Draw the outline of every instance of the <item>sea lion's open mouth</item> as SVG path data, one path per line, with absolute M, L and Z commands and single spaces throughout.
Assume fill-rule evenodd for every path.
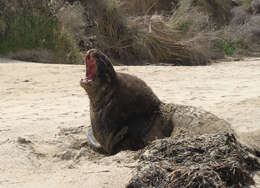
M 90 56 L 92 57 L 88 57 L 86 60 L 86 78 L 82 79 L 81 78 L 81 83 L 85 83 L 84 84 L 88 83 L 92 81 L 94 81 L 96 74 L 97 69 L 96 62 L 94 58 L 95 57 Z

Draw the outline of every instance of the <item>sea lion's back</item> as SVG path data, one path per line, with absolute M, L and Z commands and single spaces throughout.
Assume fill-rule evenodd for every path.
M 119 83 L 118 91 L 121 98 L 123 97 L 127 102 L 125 103 L 129 105 L 134 104 L 136 109 L 140 106 L 140 108 L 144 111 L 149 111 L 154 110 L 159 108 L 160 103 L 161 103 L 159 99 L 148 85 L 142 80 L 135 76 L 124 73 L 118 73 L 117 75 Z

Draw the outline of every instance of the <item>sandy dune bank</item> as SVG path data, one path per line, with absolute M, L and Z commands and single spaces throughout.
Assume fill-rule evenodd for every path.
M 6 188 L 13 187 L 21 188 L 38 187 L 72 188 L 85 187 L 124 187 L 131 176 L 136 161 L 132 152 L 121 152 L 114 156 L 107 157 L 97 156 L 91 151 L 87 151 L 81 146 L 84 142 L 84 134 L 78 134 L 77 130 L 82 130 L 90 124 L 89 115 L 88 99 L 84 91 L 80 88 L 79 83 L 80 78 L 84 77 L 84 65 L 57 65 L 23 62 L 5 59 L 0 59 L 0 187 Z M 117 71 L 131 73 L 145 80 L 159 97 L 163 101 L 197 106 L 212 112 L 230 122 L 238 134 L 242 136 L 243 140 L 260 148 L 260 59 L 249 59 L 244 61 L 232 62 L 224 62 L 208 66 L 188 67 L 144 66 L 116 67 Z M 260 188 L 260 180 L 258 179 L 258 185 Z

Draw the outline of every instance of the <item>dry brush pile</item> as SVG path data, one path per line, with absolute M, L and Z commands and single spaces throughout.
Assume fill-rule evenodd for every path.
M 122 64 L 131 64 L 154 63 L 169 63 L 175 65 L 205 65 L 209 62 L 206 56 L 198 50 L 195 49 L 189 45 L 181 42 L 173 30 L 170 29 L 167 25 L 163 23 L 159 26 L 151 25 L 152 31 L 144 29 L 145 24 L 139 25 L 135 23 L 133 24 L 129 23 L 129 16 L 131 17 L 128 11 L 132 9 L 136 10 L 135 14 L 142 14 L 147 7 L 150 13 L 161 10 L 166 10 L 168 14 L 174 5 L 173 1 L 139 1 L 127 1 L 123 2 L 109 0 L 107 1 L 100 1 L 96 3 L 92 0 L 80 0 L 81 4 L 85 7 L 86 12 L 88 12 L 90 17 L 95 20 L 96 26 L 94 31 L 95 35 L 95 47 L 99 48 L 118 62 Z M 93 32 L 93 28 L 86 31 L 87 32 Z M 75 3 L 75 1 L 70 1 L 70 3 Z M 122 10 L 127 6 L 127 10 Z M 164 27 L 163 32 L 161 27 Z
M 151 145 L 148 146 L 140 153 L 139 158 L 138 172 L 130 181 L 126 188 L 165 187 L 188 187 L 192 188 L 207 187 L 213 187 L 217 188 L 228 187 L 241 187 L 247 185 L 253 185 L 254 181 L 252 178 L 253 172 L 260 170 L 260 164 L 254 156 L 248 152 L 249 149 L 243 146 L 238 142 L 233 134 L 207 134 L 196 137 L 188 138 L 183 136 L 172 138 L 168 138 L 154 141 Z
M 89 0 L 80 0 L 86 11 L 95 22 L 93 29 L 86 29 L 86 32 L 95 33 L 95 44 L 92 46 L 100 48 L 116 60 L 121 64 L 163 63 L 167 63 L 175 65 L 203 65 L 208 64 L 210 59 L 216 59 L 225 58 L 225 56 L 248 55 L 255 55 L 260 54 L 260 50 L 256 50 L 259 45 L 256 39 L 258 35 L 258 31 L 257 26 L 259 22 L 256 8 L 252 8 L 252 4 L 257 4 L 246 0 L 229 0 L 225 1 L 221 0 L 155 0 L 105 0 L 101 1 Z M 75 3 L 75 0 L 70 0 L 70 3 Z

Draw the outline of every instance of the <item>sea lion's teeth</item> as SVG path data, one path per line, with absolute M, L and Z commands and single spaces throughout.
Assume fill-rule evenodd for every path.
M 81 79 L 81 83 L 85 83 L 88 82 L 87 78 L 83 78 L 85 79 Z
M 85 78 L 86 82 L 91 82 L 93 80 L 91 78 L 87 77 Z

